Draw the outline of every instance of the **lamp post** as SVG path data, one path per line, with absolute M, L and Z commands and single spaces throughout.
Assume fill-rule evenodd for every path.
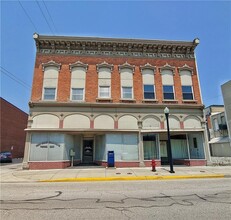
M 175 173 L 173 169 L 173 161 L 172 157 L 171 144 L 170 138 L 169 123 L 169 109 L 167 107 L 164 109 L 165 117 L 166 115 L 167 129 L 168 138 L 167 147 L 168 156 L 170 167 L 170 173 Z

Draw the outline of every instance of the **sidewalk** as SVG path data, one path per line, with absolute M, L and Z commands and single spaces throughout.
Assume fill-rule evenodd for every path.
M 43 170 L 22 170 L 20 162 L 19 164 L 13 166 L 13 164 L 8 167 L 1 166 L 1 170 L 0 175 L 1 179 L 1 183 L 12 182 L 68 182 L 73 181 L 77 182 L 84 181 L 98 181 L 135 180 L 161 180 L 178 179 L 201 178 L 218 178 L 231 177 L 231 166 L 200 166 L 198 167 L 174 166 L 175 173 L 169 173 L 169 167 L 167 166 L 157 168 L 156 172 L 151 172 L 151 167 L 139 168 L 118 168 L 84 167 L 76 167 L 63 169 Z

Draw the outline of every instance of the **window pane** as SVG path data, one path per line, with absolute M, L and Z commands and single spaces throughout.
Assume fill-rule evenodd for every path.
M 44 100 L 55 100 L 55 93 L 56 89 L 54 88 L 45 88 L 44 91 Z
M 192 93 L 192 87 L 190 86 L 182 86 L 182 92 L 185 93 Z
M 193 100 L 193 94 L 191 93 L 183 93 L 183 99 L 186 100 Z
M 193 100 L 193 98 L 192 87 L 190 86 L 182 86 L 183 99 L 186 100 Z
M 174 94 L 172 93 L 164 93 L 164 99 L 174 99 Z
M 122 90 L 123 94 L 123 98 L 130 99 L 132 98 L 132 87 L 123 87 Z
M 143 140 L 144 156 L 144 160 L 158 159 L 159 157 L 158 152 L 158 148 L 156 144 L 156 136 L 153 134 L 147 134 L 143 136 Z
M 72 90 L 72 100 L 83 100 L 83 88 L 75 88 L 73 89 Z
M 173 87 L 174 86 L 170 85 L 165 86 L 167 85 L 163 86 L 163 93 L 164 99 L 174 99 L 174 96 Z
M 171 86 L 163 86 L 163 89 L 164 93 L 173 93 L 173 86 L 169 85 Z
M 100 90 L 99 95 L 101 97 L 110 97 L 110 87 L 99 87 Z
M 144 99 L 154 99 L 155 98 L 154 89 L 154 85 L 144 85 Z

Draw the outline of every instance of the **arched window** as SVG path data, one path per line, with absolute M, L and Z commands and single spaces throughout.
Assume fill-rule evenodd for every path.
M 44 73 L 43 84 L 43 100 L 50 101 L 56 100 L 57 93 L 58 77 L 59 72 L 61 64 L 59 64 L 53 61 L 48 61 L 50 62 L 44 63 L 42 64 Z

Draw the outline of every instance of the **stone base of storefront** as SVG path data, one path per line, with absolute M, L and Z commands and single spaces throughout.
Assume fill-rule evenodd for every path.
M 198 160 L 200 159 L 189 159 L 191 160 L 186 159 L 182 159 L 180 160 L 174 159 L 173 161 L 174 165 L 179 165 L 194 166 L 205 166 L 207 165 L 207 161 L 202 159 Z
M 62 169 L 66 168 L 70 166 L 70 161 L 61 161 L 59 162 L 31 162 L 27 163 L 29 164 L 29 169 L 34 170 L 39 169 L 37 170 L 44 169 Z

